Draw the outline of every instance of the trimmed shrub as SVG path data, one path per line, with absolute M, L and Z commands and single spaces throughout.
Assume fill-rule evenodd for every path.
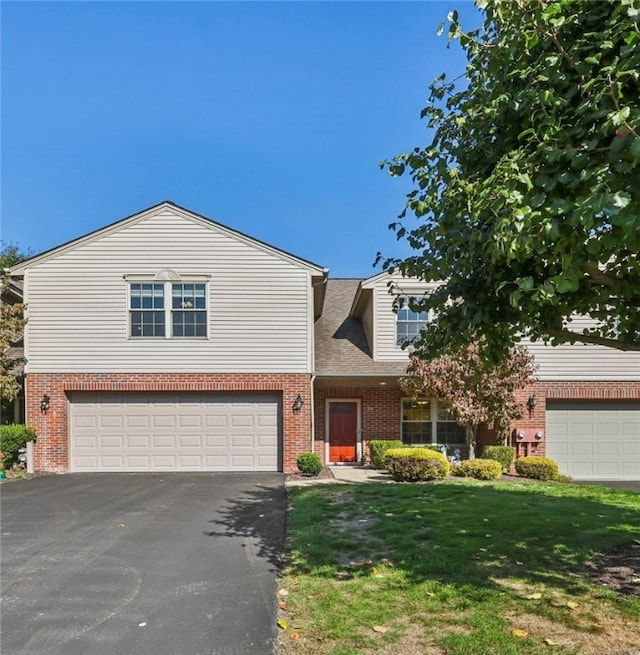
M 370 440 L 369 445 L 371 464 L 375 469 L 385 469 L 385 457 L 386 451 L 393 447 L 395 449 L 404 447 L 403 441 L 398 440 Z
M 500 462 L 504 473 L 508 472 L 515 457 L 515 448 L 512 446 L 485 446 L 482 451 L 482 459 L 493 460 Z
M 450 474 L 450 465 L 445 456 L 438 452 L 425 448 L 413 448 L 397 448 L 386 450 L 385 467 L 396 481 L 442 480 Z
M 518 475 L 522 477 L 540 480 L 555 480 L 559 475 L 558 465 L 555 461 L 545 457 L 529 456 L 525 456 L 516 460 L 515 467 Z
M 462 477 L 472 477 L 481 480 L 494 480 L 500 477 L 503 471 L 502 464 L 498 461 L 491 459 L 474 459 L 472 460 L 466 460 L 453 470 L 454 475 Z
M 5 468 L 8 468 L 17 461 L 18 449 L 26 444 L 29 440 L 35 440 L 36 436 L 34 431 L 30 426 L 21 424 L 11 424 L 7 425 L 0 425 L 0 450 L 3 453 L 1 462 Z
M 296 463 L 299 470 L 304 474 L 315 476 L 319 475 L 323 468 L 323 464 L 320 458 L 317 454 L 309 452 L 310 453 L 304 453 L 298 456 Z

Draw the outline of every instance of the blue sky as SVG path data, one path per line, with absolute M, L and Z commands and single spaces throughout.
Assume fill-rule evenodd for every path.
M 458 1 L 388 2 L 13 2 L 1 1 L 1 239 L 40 253 L 167 199 L 175 203 L 330 269 L 332 277 L 366 277 L 378 272 L 371 266 L 378 250 L 388 255 L 407 254 L 387 227 L 402 209 L 410 181 L 393 179 L 377 167 L 380 161 L 429 142 L 429 135 L 419 114 L 428 96 L 428 84 L 443 71 L 455 76 L 464 71 L 464 57 L 457 45 L 448 50 L 446 36 L 436 37 L 437 27 L 451 9 L 459 9 L 464 25 L 476 25 L 479 20 L 473 4 Z

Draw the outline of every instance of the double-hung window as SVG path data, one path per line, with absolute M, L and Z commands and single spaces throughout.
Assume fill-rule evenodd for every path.
M 165 337 L 166 331 L 164 292 L 165 283 L 131 283 L 130 288 L 130 337 Z
M 172 320 L 172 337 L 206 337 L 206 324 L 207 320 L 205 284 L 183 283 L 172 283 L 172 308 L 171 312 Z
M 412 344 L 417 338 L 421 330 L 428 323 L 428 311 L 412 310 L 412 302 L 416 300 L 409 296 L 399 296 L 396 301 L 397 308 L 396 315 L 396 345 L 402 347 Z
M 207 338 L 207 284 L 202 282 L 168 281 L 159 282 L 133 281 L 129 285 L 129 336 L 134 338 Z
M 403 442 L 408 445 L 436 444 L 465 444 L 466 427 L 458 425 L 451 411 L 443 400 L 424 398 L 416 399 L 402 399 L 401 413 L 402 417 L 401 433 Z

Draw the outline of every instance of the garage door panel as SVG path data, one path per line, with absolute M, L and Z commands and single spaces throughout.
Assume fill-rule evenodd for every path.
M 171 393 L 128 393 L 100 394 L 78 393 L 71 396 L 70 426 L 71 470 L 76 471 L 106 471 L 253 470 L 276 471 L 280 468 L 281 418 L 281 403 L 279 394 Z
M 115 449 L 122 450 L 124 444 L 124 440 L 123 436 L 115 436 L 101 436 L 99 439 L 99 447 L 105 449 Z
M 158 415 L 154 414 L 152 417 L 152 428 L 175 428 L 175 417 L 172 415 Z
M 144 435 L 128 435 L 126 440 L 127 444 L 127 448 L 132 449 L 140 449 L 145 450 L 149 448 L 150 440 L 148 436 Z
M 558 462 L 561 472 L 578 479 L 593 480 L 617 479 L 640 480 L 640 403 L 626 401 L 622 402 L 590 403 L 574 401 L 548 401 L 546 416 L 546 451 L 548 456 Z
M 178 437 L 178 446 L 181 448 L 195 448 L 202 449 L 202 437 L 199 435 L 185 436 L 183 435 Z
M 133 428 L 133 429 L 140 428 L 145 430 L 149 428 L 151 424 L 151 417 L 149 416 L 133 414 L 126 414 L 125 423 L 126 421 L 126 428 L 130 429 Z M 143 409 L 147 409 L 146 407 Z

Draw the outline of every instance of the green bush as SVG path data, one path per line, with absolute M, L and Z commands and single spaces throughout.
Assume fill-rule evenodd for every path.
M 322 461 L 317 454 L 309 452 L 299 455 L 296 461 L 298 469 L 303 473 L 308 475 L 317 476 L 322 471 L 323 467 Z
M 462 477 L 472 477 L 481 480 L 494 480 L 500 477 L 503 471 L 502 464 L 498 461 L 491 459 L 475 459 L 464 461 L 453 471 L 454 475 Z
M 395 448 L 386 450 L 385 467 L 395 480 L 402 481 L 441 480 L 450 474 L 450 465 L 445 456 L 438 452 L 425 448 Z
M 403 442 L 399 440 L 371 440 L 369 443 L 369 448 L 371 464 L 375 469 L 385 469 L 385 452 L 391 448 L 403 448 L 404 446 Z
M 519 476 L 529 478 L 540 480 L 555 480 L 559 475 L 558 465 L 555 461 L 545 457 L 529 456 L 525 456 L 516 460 L 515 465 L 516 470 Z
M 26 444 L 29 440 L 35 440 L 36 436 L 34 431 L 30 426 L 21 424 L 11 424 L 7 425 L 0 425 L 0 450 L 3 454 L 1 461 L 2 468 L 8 468 L 17 461 L 18 449 Z
M 482 451 L 482 458 L 489 460 L 494 460 L 501 463 L 504 474 L 508 472 L 515 457 L 515 448 L 512 446 L 485 446 Z

